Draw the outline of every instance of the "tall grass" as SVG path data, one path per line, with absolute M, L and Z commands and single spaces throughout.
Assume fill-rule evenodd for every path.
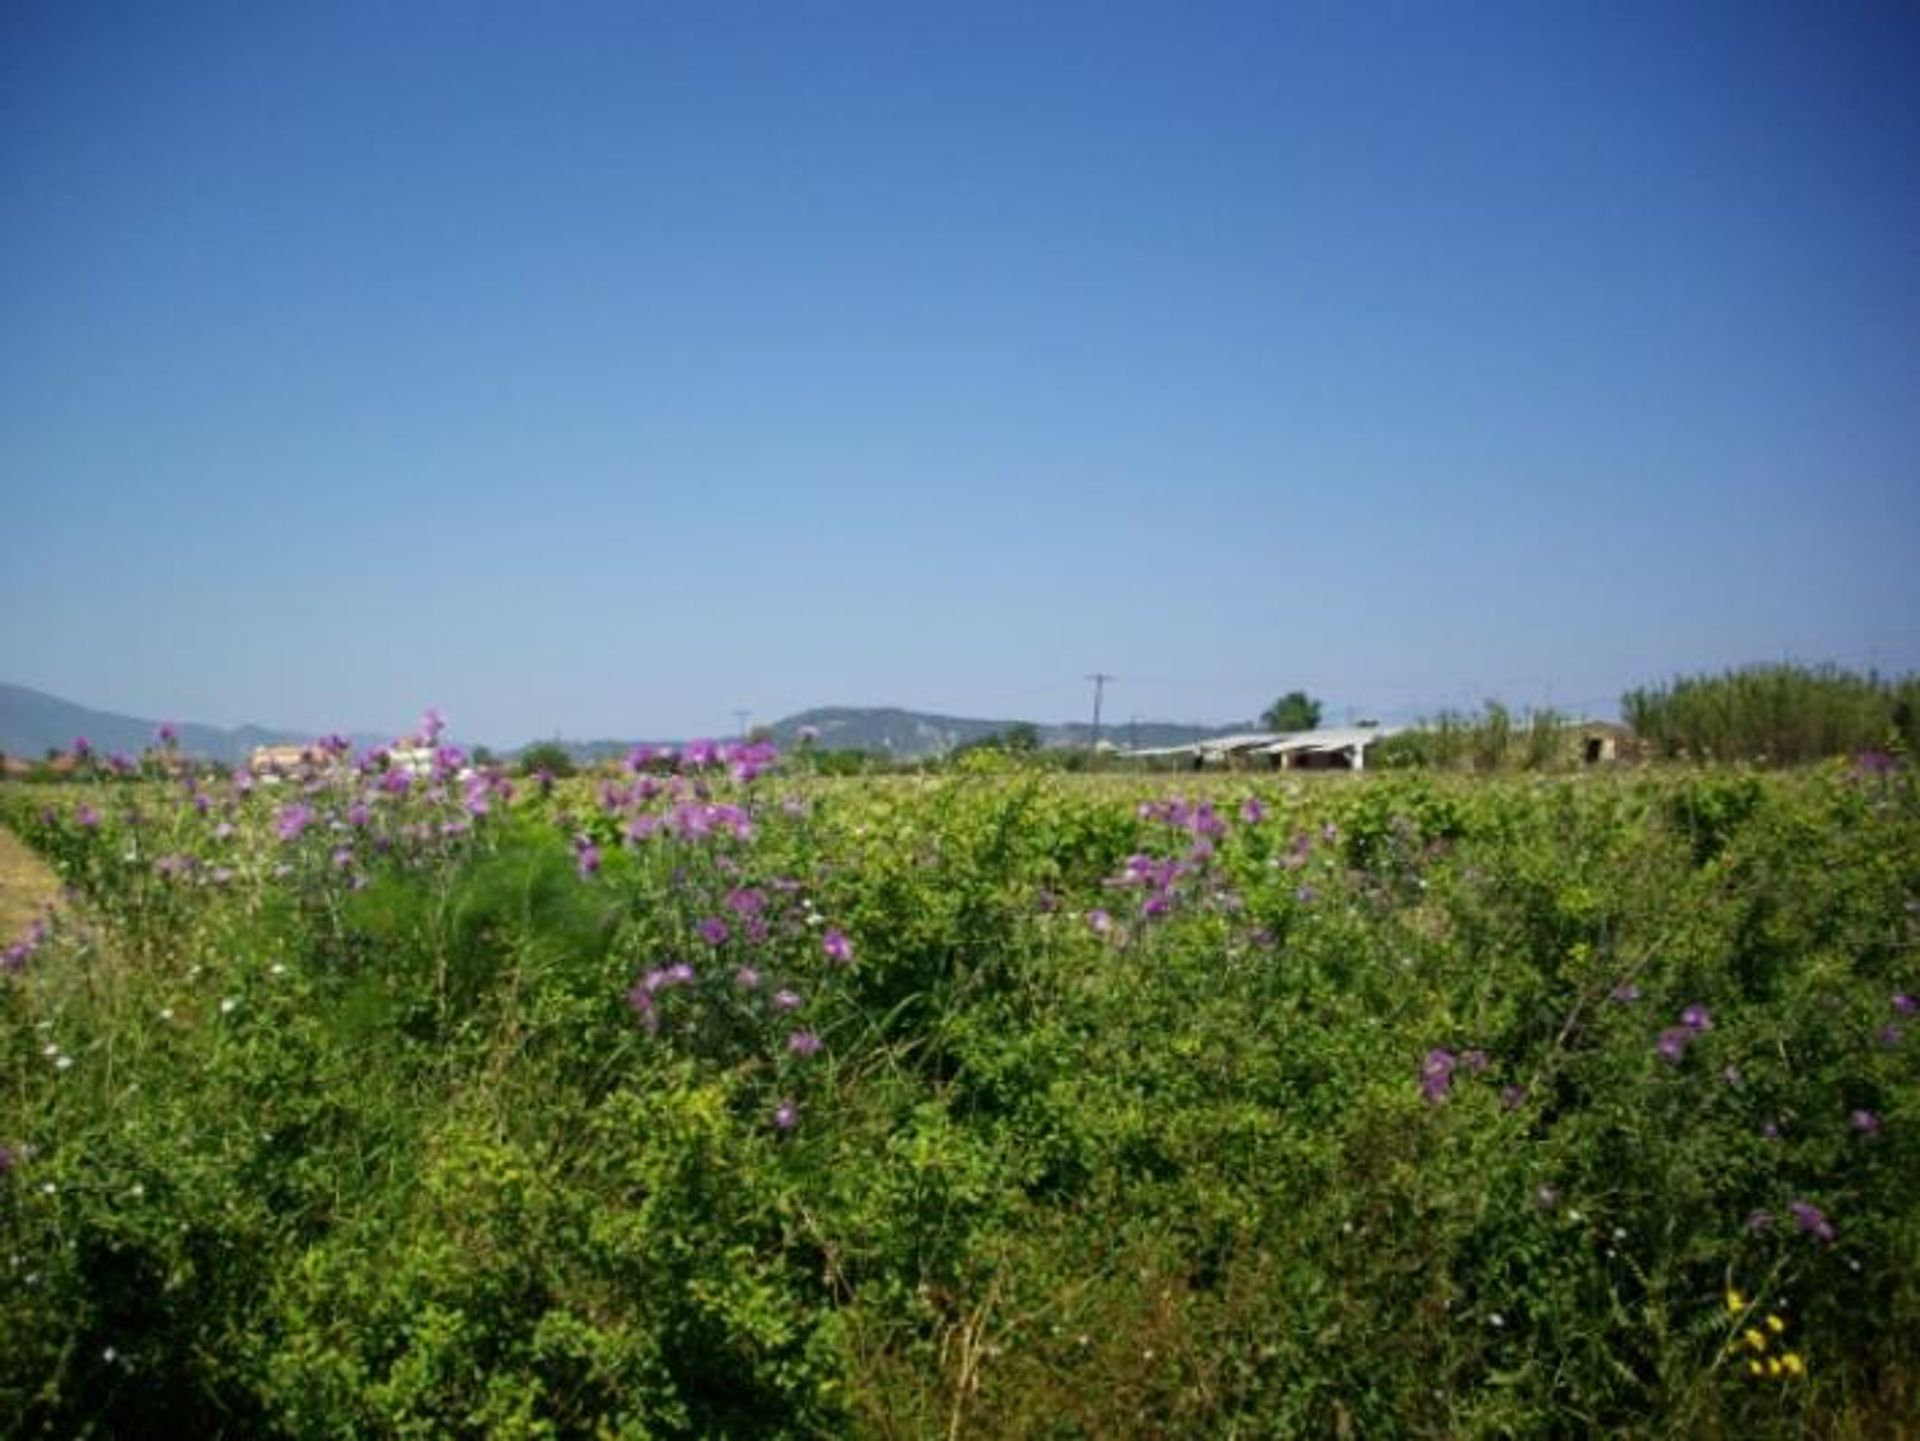
M 1774 664 L 1735 669 L 1720 674 L 1680 677 L 1664 684 L 1630 690 L 1622 699 L 1622 714 L 1654 756 L 1708 760 L 1740 760 L 1792 764 L 1838 755 L 1898 748 L 1911 754 L 1920 738 L 1920 676 L 1886 678 L 1872 672 L 1862 675 L 1831 665 Z

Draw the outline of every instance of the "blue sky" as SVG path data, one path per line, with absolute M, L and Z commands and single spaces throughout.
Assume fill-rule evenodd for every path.
M 821 703 L 879 703 L 1056 721 L 1088 712 L 1093 669 L 1115 673 L 1107 717 L 1235 720 L 1292 687 L 1389 718 L 1498 697 L 1607 714 L 1630 683 L 1782 656 L 1920 670 L 1920 21 L 1910 5 L 1730 4 L 79 4 L 18 0 L 0 10 L 0 484 L 9 543 L 0 576 L 0 676 L 106 708 L 208 721 L 395 730 L 436 702 L 470 740 L 719 732 Z

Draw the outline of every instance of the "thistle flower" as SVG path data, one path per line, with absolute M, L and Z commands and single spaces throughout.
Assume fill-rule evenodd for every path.
M 1803 1200 L 1794 1200 L 1788 1207 L 1791 1216 L 1802 1231 L 1825 1243 L 1831 1243 L 1836 1237 L 1835 1228 L 1818 1207 Z
M 1854 1109 L 1850 1115 L 1850 1124 L 1854 1130 L 1870 1137 L 1875 1135 L 1880 1131 L 1882 1124 L 1881 1119 L 1872 1111 L 1865 1109 Z
M 787 1039 L 787 1049 L 794 1055 L 804 1057 L 816 1054 L 822 1047 L 822 1041 L 814 1031 L 802 1029 L 791 1033 Z
M 1890 1004 L 1895 1012 L 1902 1015 L 1911 1015 L 1920 1010 L 1920 1003 L 1912 995 L 1904 993 L 1896 993 L 1890 999 Z
M 726 923 L 718 917 L 706 917 L 699 922 L 696 928 L 701 939 L 710 945 L 721 946 L 728 940 L 730 933 Z
M 1707 1007 L 1695 1002 L 1684 1009 L 1681 1016 L 1681 1025 L 1694 1032 L 1702 1032 L 1713 1028 L 1712 1016 Z
M 303 802 L 296 802 L 280 809 L 276 818 L 276 831 L 282 843 L 295 841 L 313 823 L 315 816 L 312 808 Z
M 1656 1050 L 1661 1059 L 1671 1065 L 1677 1065 L 1683 1057 L 1687 1045 L 1696 1033 L 1694 1029 L 1685 1026 L 1666 1028 L 1660 1033 L 1656 1043 Z
M 773 1113 L 772 1122 L 775 1128 L 783 1133 L 790 1131 L 797 1125 L 799 1110 L 798 1104 L 790 1099 L 782 1099 L 776 1106 Z
M 1445 1100 L 1451 1088 L 1456 1059 L 1451 1051 L 1442 1048 L 1434 1048 L 1427 1053 L 1422 1063 L 1421 1070 L 1420 1090 L 1425 1100 L 1430 1104 L 1438 1104 Z
M 827 928 L 822 937 L 822 949 L 829 960 L 841 965 L 851 964 L 853 957 L 853 950 L 850 940 L 837 928 Z

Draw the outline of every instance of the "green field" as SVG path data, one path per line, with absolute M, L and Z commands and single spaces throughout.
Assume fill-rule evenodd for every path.
M 77 892 L 50 934 L 2 984 L 0 1422 L 22 1435 L 1196 1436 L 1901 1435 L 1920 1423 L 1920 813 L 1911 767 L 1668 771 L 1562 777 L 1107 778 L 1023 773 L 832 782 L 723 753 L 552 788 L 478 775 L 412 779 L 349 767 L 243 793 L 223 780 L 6 788 L 0 814 Z

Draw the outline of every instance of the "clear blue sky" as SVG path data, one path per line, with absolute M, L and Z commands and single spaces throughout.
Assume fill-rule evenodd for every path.
M 1116 672 L 1106 715 L 1231 721 L 1293 687 L 1388 717 L 1499 696 L 1604 713 L 1630 682 L 1780 656 L 1920 669 L 1920 13 L 1911 4 L 992 4 L 12 3 L 0 15 L 0 676 L 107 708 L 196 720 L 395 729 L 437 702 L 470 740 L 719 732 L 818 703 L 878 703 L 1055 721 L 1087 713 L 1089 670 Z

